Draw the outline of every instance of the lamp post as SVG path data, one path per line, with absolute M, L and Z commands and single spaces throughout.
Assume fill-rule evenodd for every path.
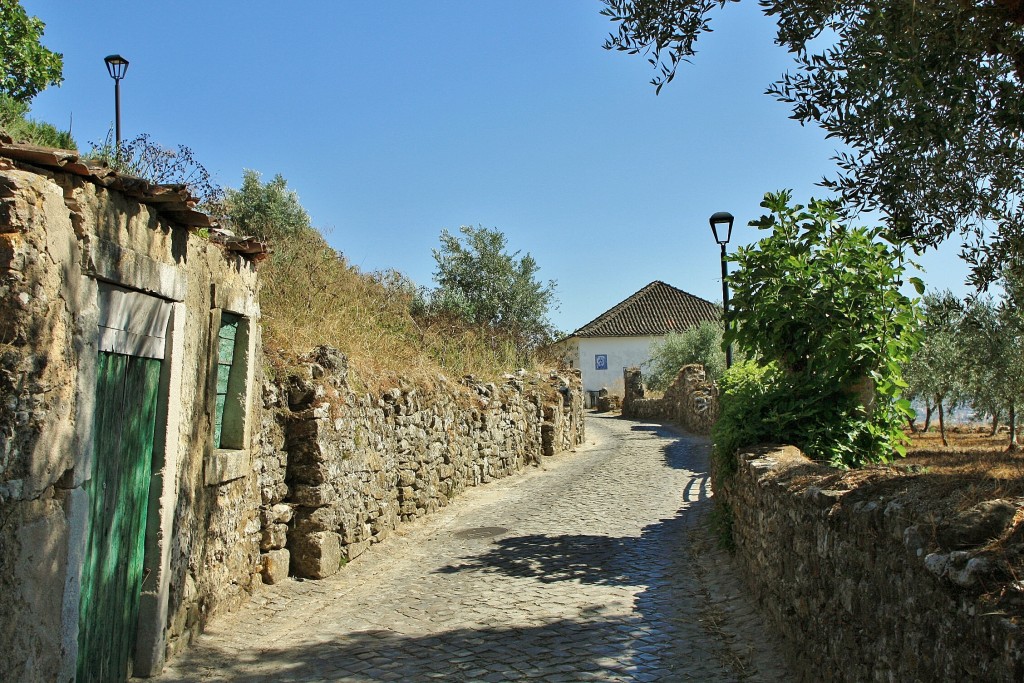
M 104 60 L 106 64 L 109 75 L 115 80 L 115 125 L 116 147 L 117 154 L 120 155 L 121 141 L 120 108 L 120 93 L 119 88 L 120 80 L 124 78 L 130 61 L 117 54 L 107 56 Z
M 709 221 L 715 240 L 721 246 L 721 261 L 723 296 L 723 321 L 727 323 L 729 303 L 727 275 L 726 246 L 730 240 L 734 221 L 733 214 L 726 212 L 717 212 L 710 217 Z M 731 367 L 732 358 L 731 349 L 731 343 L 725 348 L 727 368 Z M 720 227 L 724 232 L 724 238 L 719 232 Z

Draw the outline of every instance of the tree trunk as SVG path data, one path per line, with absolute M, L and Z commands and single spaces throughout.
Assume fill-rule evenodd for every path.
M 934 407 L 931 401 L 925 398 L 925 410 L 926 408 L 923 430 L 925 432 L 927 432 L 930 426 L 930 424 Z
M 945 430 L 944 421 L 944 413 L 941 397 L 936 401 L 937 407 L 941 439 L 942 446 L 948 446 Z
M 1014 452 L 1018 450 L 1018 446 L 1016 438 L 1016 421 L 1015 402 L 1010 402 L 1008 413 L 1009 439 L 1008 452 Z
M 998 430 L 999 416 L 999 408 L 994 408 L 992 412 L 992 425 L 991 430 L 989 436 L 995 436 Z
M 912 433 L 918 433 L 918 430 L 916 424 L 915 418 L 911 417 L 907 417 L 908 424 L 910 429 Z

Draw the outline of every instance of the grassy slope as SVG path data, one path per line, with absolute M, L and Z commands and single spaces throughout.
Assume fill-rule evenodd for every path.
M 330 247 L 319 233 L 312 229 L 300 237 L 274 246 L 274 255 L 260 267 L 262 282 L 261 302 L 264 327 L 264 347 L 272 364 L 282 368 L 317 345 L 328 344 L 347 354 L 360 375 L 369 385 L 379 385 L 399 375 L 428 380 L 442 372 L 452 378 L 470 374 L 489 379 L 519 367 L 519 360 L 511 344 L 480 329 L 474 329 L 443 319 L 414 319 L 409 310 L 414 293 L 378 277 L 361 272 Z

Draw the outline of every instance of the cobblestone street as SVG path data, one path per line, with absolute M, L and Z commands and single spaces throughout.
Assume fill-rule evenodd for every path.
M 160 681 L 623 681 L 771 681 L 788 679 L 759 619 L 742 597 L 725 553 L 714 548 L 699 522 L 710 507 L 706 441 L 653 424 L 588 414 L 586 444 L 577 451 L 545 459 L 543 467 L 469 491 L 444 510 L 409 525 L 334 576 L 321 581 L 290 581 L 263 589 L 251 603 L 235 613 L 218 616 L 192 648 L 171 661 Z

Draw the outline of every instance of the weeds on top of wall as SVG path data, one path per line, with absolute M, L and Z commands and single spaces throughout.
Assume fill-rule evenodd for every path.
M 175 148 L 165 147 L 154 140 L 145 132 L 117 146 L 112 129 L 108 131 L 103 143 L 91 143 L 92 149 L 85 155 L 88 160 L 105 164 L 120 173 L 141 178 L 156 184 L 183 184 L 198 201 L 200 210 L 219 217 L 223 212 L 222 202 L 224 191 L 189 147 L 180 144 Z

